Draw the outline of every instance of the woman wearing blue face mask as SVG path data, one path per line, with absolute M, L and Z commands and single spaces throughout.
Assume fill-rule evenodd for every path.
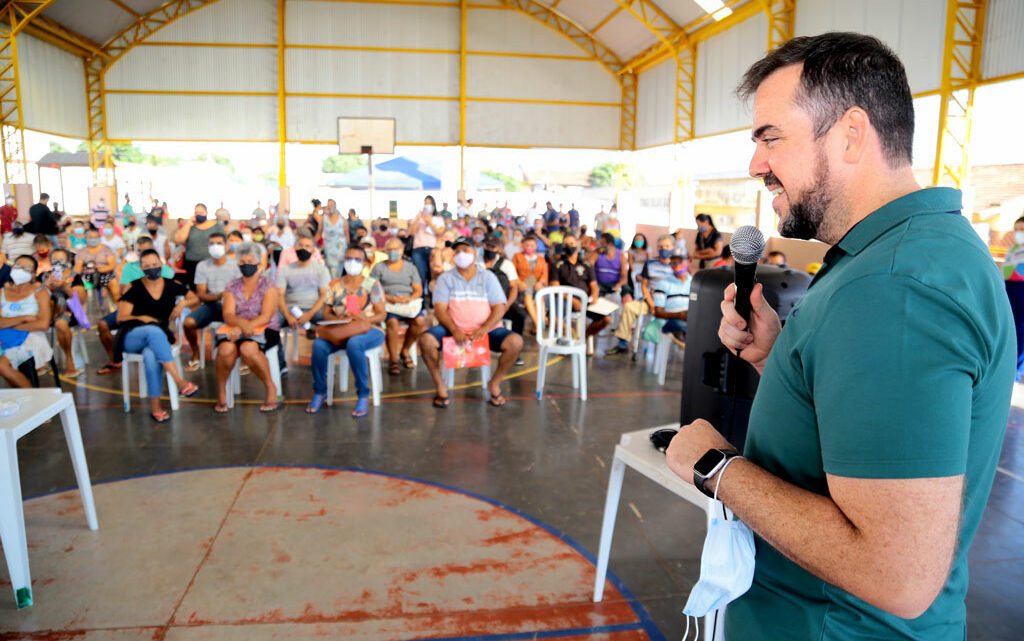
M 369 409 L 369 375 L 366 351 L 384 344 L 385 334 L 376 326 L 386 319 L 385 297 L 380 282 L 362 275 L 366 254 L 359 247 L 349 247 L 343 262 L 345 276 L 330 283 L 323 310 L 324 321 L 343 321 L 338 324 L 319 326 L 316 330 L 317 337 L 313 346 L 312 363 L 314 397 L 305 410 L 311 414 L 319 412 L 326 399 L 327 391 L 326 377 L 331 355 L 344 348 L 355 382 L 358 401 L 352 413 L 354 417 L 366 416 Z
M 23 255 L 16 259 L 10 273 L 10 279 L 0 293 L 0 374 L 11 387 L 24 388 L 32 387 L 30 381 L 18 370 L 18 366 L 33 357 L 38 368 L 50 362 L 54 354 L 45 333 L 49 329 L 51 314 L 49 295 L 44 287 L 35 281 L 36 261 L 31 256 Z
M 86 246 L 86 229 L 85 224 L 79 221 L 75 221 L 72 225 L 68 237 L 68 241 L 70 245 L 70 248 L 74 253 Z
M 114 348 L 114 357 L 119 360 L 121 353 L 142 354 L 152 419 L 159 424 L 170 420 L 170 414 L 161 408 L 160 399 L 165 371 L 175 381 L 181 396 L 191 397 L 198 393 L 198 386 L 185 380 L 179 372 L 171 347 L 176 335 L 170 330 L 170 325 L 181 313 L 185 307 L 193 307 L 199 302 L 194 293 L 175 281 L 162 277 L 163 264 L 155 250 L 147 249 L 140 253 L 140 265 L 145 277 L 133 282 L 118 304 L 117 320 L 119 329 Z M 180 302 L 174 303 L 181 296 Z
M 399 358 L 406 369 L 412 369 L 413 363 L 409 351 L 426 327 L 422 306 L 422 297 L 423 287 L 418 272 L 413 265 L 403 259 L 403 242 L 397 238 L 390 238 L 384 246 L 388 256 L 387 261 L 376 264 L 371 270 L 370 277 L 380 283 L 384 291 L 387 315 L 386 320 L 386 336 L 390 360 L 389 374 L 396 375 L 400 374 Z M 400 332 L 402 323 L 408 325 L 403 338 Z

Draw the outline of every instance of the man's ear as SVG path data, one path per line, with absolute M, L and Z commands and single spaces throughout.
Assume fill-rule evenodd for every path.
M 866 149 L 873 130 L 868 115 L 862 108 L 854 106 L 848 109 L 842 116 L 837 124 L 840 139 L 842 146 L 842 158 L 845 163 L 855 164 L 860 162 Z

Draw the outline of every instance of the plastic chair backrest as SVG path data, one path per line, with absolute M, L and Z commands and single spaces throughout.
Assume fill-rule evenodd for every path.
M 585 318 L 588 301 L 587 294 L 575 287 L 559 286 L 542 288 L 534 294 L 537 310 L 538 327 L 537 336 L 540 341 L 553 341 L 563 338 L 573 341 L 582 341 L 585 334 L 586 322 Z M 579 300 L 579 311 L 573 312 L 573 300 Z M 575 337 L 572 330 L 575 323 Z

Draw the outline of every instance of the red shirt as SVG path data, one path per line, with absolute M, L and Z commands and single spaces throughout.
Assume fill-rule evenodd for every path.
M 13 223 L 17 217 L 17 208 L 5 204 L 0 207 L 0 233 L 5 234 L 11 232 Z

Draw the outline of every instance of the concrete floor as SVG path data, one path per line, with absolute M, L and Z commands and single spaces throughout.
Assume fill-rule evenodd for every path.
M 74 389 L 92 478 L 96 482 L 200 468 L 229 466 L 319 466 L 388 473 L 453 487 L 506 505 L 564 534 L 588 552 L 596 554 L 610 458 L 621 433 L 678 419 L 681 358 L 670 361 L 669 382 L 663 389 L 642 363 L 598 356 L 589 362 L 590 399 L 581 403 L 569 385 L 570 363 L 564 360 L 549 366 L 547 397 L 539 403 L 534 398 L 536 349 L 528 344 L 525 366 L 515 368 L 504 390 L 510 401 L 504 409 L 491 408 L 482 402 L 479 387 L 454 391 L 452 407 L 444 411 L 430 407 L 430 377 L 423 366 L 395 377 L 385 375 L 385 401 L 364 419 L 351 419 L 352 400 L 347 399 L 313 418 L 304 413 L 302 400 L 312 396 L 309 369 L 293 366 L 284 381 L 286 396 L 296 401 L 274 415 L 261 415 L 255 403 L 243 402 L 227 417 L 212 412 L 213 368 L 186 376 L 200 383 L 205 402 L 185 402 L 169 423 L 155 426 L 137 398 L 130 413 L 123 413 L 119 376 L 98 377 L 94 372 L 101 360 L 98 342 L 90 336 L 91 368 Z M 703 513 L 632 472 L 627 471 L 610 566 L 667 639 L 681 638 L 684 623 L 680 610 L 697 578 L 704 531 Z M 971 588 L 968 597 L 968 638 L 974 641 L 1018 640 L 1024 627 L 1024 424 L 1024 409 L 1013 410 L 989 507 L 970 553 Z M 57 424 L 37 430 L 18 444 L 24 495 L 30 497 L 75 485 L 61 430 Z M 17 629 L 18 614 L 0 590 L 0 632 Z M 245 401 L 259 400 L 259 383 L 251 376 L 242 379 Z M 146 572 L 144 567 L 117 567 L 109 571 Z M 100 505 L 100 534 L 104 533 L 104 513 Z M 46 597 L 37 587 L 37 603 Z M 39 564 L 30 550 L 33 569 Z

